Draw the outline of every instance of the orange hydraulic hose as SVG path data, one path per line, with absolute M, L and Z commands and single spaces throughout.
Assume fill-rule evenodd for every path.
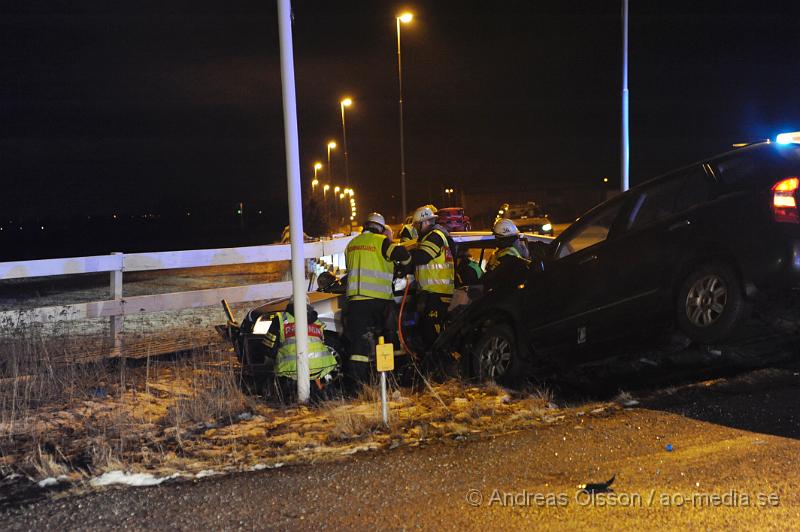
M 406 354 L 410 356 L 414 359 L 417 359 L 416 354 L 411 351 L 407 345 L 404 338 L 402 324 L 402 317 L 404 308 L 411 283 L 409 281 L 408 276 L 406 276 L 406 285 L 401 303 L 400 310 L 398 316 L 398 334 L 400 342 Z

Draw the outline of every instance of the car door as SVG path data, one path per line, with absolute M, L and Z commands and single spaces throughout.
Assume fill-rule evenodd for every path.
M 542 310 L 538 312 L 531 312 L 525 317 L 532 342 L 541 347 L 585 344 L 592 336 L 591 315 L 599 299 L 603 297 L 610 272 L 604 257 L 604 247 L 613 233 L 619 215 L 628 196 L 622 196 L 588 213 L 572 226 L 554 243 L 555 247 L 552 259 L 548 260 L 542 272 L 537 272 L 529 281 L 528 303 Z
M 623 213 L 614 239 L 606 245 L 605 256 L 611 271 L 607 277 L 607 295 L 596 302 L 603 308 L 594 321 L 603 331 L 601 336 L 606 340 L 629 334 L 643 323 L 650 323 L 670 310 L 663 304 L 669 300 L 676 264 L 680 263 L 685 250 L 690 248 L 693 236 L 702 220 L 702 211 L 697 208 L 710 198 L 713 183 L 704 166 L 698 165 L 670 174 L 634 190 L 627 210 Z

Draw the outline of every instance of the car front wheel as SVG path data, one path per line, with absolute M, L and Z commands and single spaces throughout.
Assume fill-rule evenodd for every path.
M 506 384 L 513 383 L 521 377 L 522 366 L 514 335 L 508 325 L 496 324 L 488 327 L 481 336 L 473 352 L 472 358 L 474 375 L 481 381 L 491 381 Z
M 705 343 L 718 343 L 730 337 L 737 327 L 746 317 L 748 309 L 738 278 L 730 267 L 720 262 L 712 262 L 698 268 L 685 278 L 678 292 L 676 303 L 677 321 L 681 330 L 692 340 Z

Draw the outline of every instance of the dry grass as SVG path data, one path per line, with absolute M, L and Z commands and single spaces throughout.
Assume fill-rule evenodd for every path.
M 256 397 L 244 395 L 239 386 L 235 357 L 225 345 L 214 345 L 196 349 L 188 356 L 174 360 L 152 360 L 131 365 L 120 361 L 79 364 L 56 363 L 49 348 L 33 330 L 17 338 L 16 349 L 6 353 L 0 373 L 0 468 L 20 471 L 35 478 L 69 475 L 76 479 L 118 469 L 170 473 L 177 471 L 240 470 L 277 464 L 336 460 L 358 451 L 401 445 L 415 446 L 433 439 L 466 439 L 558 422 L 566 415 L 553 404 L 553 393 L 545 388 L 522 393 L 495 386 L 475 386 L 452 380 L 442 384 L 430 384 L 417 393 L 390 383 L 390 427 L 383 426 L 377 385 L 364 387 L 354 399 L 324 402 L 312 407 L 271 405 Z

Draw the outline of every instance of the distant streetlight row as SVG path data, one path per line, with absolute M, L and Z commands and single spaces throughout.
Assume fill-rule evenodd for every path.
M 401 23 L 408 24 L 413 20 L 413 13 L 404 12 L 396 16 L 398 85 L 399 91 L 399 122 L 400 144 L 400 162 L 402 214 L 407 213 L 405 167 L 404 131 L 403 120 L 403 97 L 402 74 L 401 35 Z M 347 141 L 347 133 L 345 108 L 352 106 L 353 100 L 349 97 L 344 97 L 339 102 L 340 106 L 342 126 L 342 138 L 345 172 L 345 185 L 350 188 L 349 159 Z M 331 161 L 331 151 L 337 147 L 336 142 L 332 140 L 327 143 L 327 159 L 328 167 L 327 172 L 329 181 L 333 181 L 333 175 Z M 317 161 L 314 165 L 314 178 L 312 182 L 312 192 L 316 190 L 319 183 L 316 172 L 323 166 Z M 325 185 L 322 192 L 327 193 L 329 186 Z

